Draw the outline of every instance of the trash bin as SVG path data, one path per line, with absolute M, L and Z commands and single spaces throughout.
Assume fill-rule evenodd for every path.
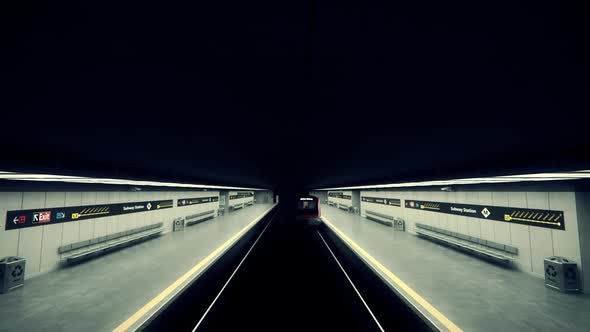
M 563 257 L 553 256 L 544 259 L 545 283 L 546 286 L 564 292 L 575 292 L 579 291 L 578 281 L 577 264 L 574 262 Z
M 394 219 L 394 229 L 398 231 L 405 231 L 405 221 L 402 219 L 397 217 L 395 218 Z
M 6 293 L 10 291 L 20 287 L 24 285 L 25 267 L 26 261 L 24 258 L 13 256 L 3 258 L 0 262 L 0 294 Z
M 359 208 L 357 207 L 351 207 L 351 211 L 353 214 L 357 214 L 358 216 L 359 212 Z
M 184 229 L 185 225 L 185 219 L 181 217 L 178 217 L 174 219 L 173 226 L 173 231 L 180 231 Z

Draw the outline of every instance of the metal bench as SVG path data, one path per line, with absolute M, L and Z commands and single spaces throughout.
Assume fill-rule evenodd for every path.
M 244 208 L 244 203 L 239 203 L 241 204 L 238 204 L 230 206 L 230 208 L 233 212 L 233 210 L 237 210 L 243 208 Z
M 365 210 L 365 214 L 367 218 L 367 219 L 378 222 L 378 223 L 391 227 L 393 226 L 393 222 L 395 218 L 392 216 L 383 214 L 368 210 Z
M 163 222 L 160 223 L 144 226 L 129 230 L 98 237 L 89 240 L 81 241 L 59 247 L 58 252 L 66 263 L 73 263 L 115 250 L 140 242 L 147 240 L 160 235 L 163 230 L 162 228 Z
M 350 211 L 350 206 L 342 204 L 337 204 L 337 207 L 340 209 L 347 210 L 345 211 Z
M 462 234 L 419 223 L 416 223 L 416 233 L 420 236 L 429 240 L 440 243 L 471 254 L 499 263 L 507 265 L 514 261 L 514 256 L 518 254 L 518 248 L 483 239 Z
M 397 230 L 401 231 L 405 231 L 405 221 L 401 218 L 393 216 L 372 211 L 368 210 L 365 210 L 365 216 L 370 220 L 380 223 L 389 227 L 393 227 Z
M 186 217 L 185 218 L 185 226 L 189 226 L 202 222 L 211 218 L 215 217 L 215 210 L 210 210 L 196 214 L 190 215 Z

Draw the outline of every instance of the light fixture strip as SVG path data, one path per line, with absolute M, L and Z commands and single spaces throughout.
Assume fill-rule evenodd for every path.
M 197 184 L 175 183 L 167 182 L 145 181 L 105 178 L 94 178 L 75 176 L 70 176 L 46 174 L 34 174 L 0 171 L 0 179 L 8 180 L 27 181 L 52 182 L 83 183 L 93 183 L 98 184 L 121 185 L 167 187 L 187 188 L 210 189 L 252 190 L 268 190 L 261 188 L 249 188 L 241 187 L 221 186 Z
M 578 171 L 549 173 L 542 173 L 515 175 L 499 176 L 492 177 L 472 178 L 445 180 L 424 181 L 416 182 L 397 183 L 372 185 L 356 186 L 327 188 L 313 189 L 316 190 L 340 190 L 363 189 L 376 189 L 395 188 L 416 187 L 439 186 L 475 184 L 494 183 L 509 183 L 537 181 L 551 181 L 576 180 L 590 178 L 590 170 L 582 170 Z

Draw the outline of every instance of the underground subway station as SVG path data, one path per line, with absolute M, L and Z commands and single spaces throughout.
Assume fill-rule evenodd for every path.
M 590 136 L 588 130 L 590 55 L 585 31 L 590 31 L 590 14 L 575 2 L 502 1 L 487 4 L 464 1 L 436 2 L 319 1 L 107 2 L 22 3 L 2 11 L 2 48 L 0 140 L 0 331 L 130 332 L 135 331 L 590 331 Z

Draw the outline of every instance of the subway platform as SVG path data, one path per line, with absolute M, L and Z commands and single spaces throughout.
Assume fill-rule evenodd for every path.
M 322 215 L 326 224 L 399 294 L 435 326 L 444 331 L 589 331 L 590 294 L 565 294 L 545 287 L 543 279 L 515 270 L 499 266 L 426 240 L 407 232 L 398 231 L 360 216 L 323 204 Z
M 138 322 L 145 318 L 138 316 L 138 312 L 182 276 L 187 275 L 187 271 L 193 272 L 184 282 L 189 283 L 207 268 L 208 264 L 200 264 L 210 258 L 214 251 L 236 238 L 236 234 L 243 231 L 272 210 L 273 204 L 256 204 L 255 205 L 186 228 L 180 232 L 167 233 L 157 238 L 73 266 L 67 267 L 27 280 L 24 287 L 9 293 L 0 295 L 0 331 L 112 331 L 135 314 Z M 146 317 L 152 314 L 158 307 L 155 306 L 150 310 L 143 312 Z

